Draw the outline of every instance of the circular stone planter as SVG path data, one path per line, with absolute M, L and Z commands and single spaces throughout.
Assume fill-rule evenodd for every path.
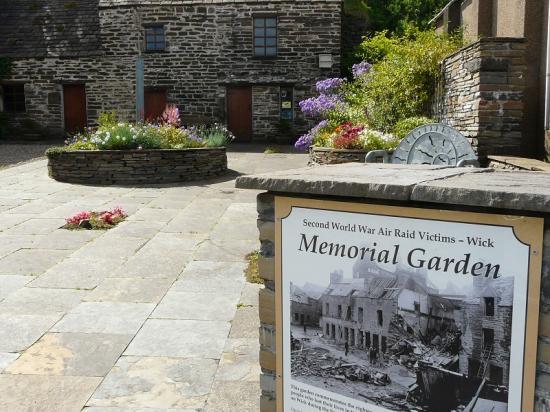
M 172 183 L 210 179 L 225 174 L 227 170 L 226 148 L 198 148 L 194 149 L 124 150 L 70 151 L 51 151 L 47 152 L 49 176 L 58 181 L 71 183 L 94 184 L 135 184 Z
M 365 163 L 365 158 L 368 152 L 363 150 L 334 149 L 334 148 L 319 147 L 311 146 L 309 152 L 310 164 L 317 164 L 326 165 L 354 162 Z

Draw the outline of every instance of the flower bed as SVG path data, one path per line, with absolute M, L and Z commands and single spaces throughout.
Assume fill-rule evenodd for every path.
M 109 211 L 93 212 L 95 211 L 83 211 L 78 213 L 71 217 L 66 219 L 66 223 L 63 227 L 64 229 L 73 230 L 105 230 L 110 229 L 122 222 L 128 217 L 127 213 L 119 207 L 116 207 Z
M 195 148 L 197 149 L 107 150 L 88 151 L 82 150 L 51 150 L 47 152 L 49 174 L 54 180 L 71 183 L 110 185 L 108 184 L 135 184 L 172 183 L 210 179 L 225 174 L 227 170 L 226 148 Z
M 47 150 L 49 176 L 59 181 L 74 183 L 119 184 L 172 183 L 208 179 L 222 175 L 227 171 L 226 147 L 235 137 L 222 125 L 180 127 L 179 110 L 174 106 L 168 106 L 161 118 L 157 119 L 157 123 L 133 124 L 126 122 L 118 122 L 114 113 L 100 115 L 98 127 L 74 136 L 67 141 L 64 147 Z
M 318 95 L 299 102 L 304 116 L 319 123 L 295 142 L 296 149 L 310 152 L 310 163 L 332 164 L 336 163 L 364 161 L 366 153 L 375 150 L 391 151 L 399 145 L 402 139 L 417 127 L 435 122 L 427 117 L 432 86 L 439 72 L 439 62 L 459 46 L 459 41 L 453 37 L 437 34 L 431 30 L 424 32 L 412 29 L 399 38 L 389 37 L 383 32 L 365 40 L 358 51 L 358 55 L 363 61 L 353 66 L 351 79 L 331 78 L 319 81 L 316 86 Z

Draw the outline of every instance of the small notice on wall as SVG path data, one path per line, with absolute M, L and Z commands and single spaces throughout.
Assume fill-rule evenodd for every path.
M 287 412 L 448 411 L 532 411 L 533 407 L 543 227 L 543 219 L 536 218 L 421 209 L 278 197 L 276 201 L 277 243 L 277 340 L 278 410 Z

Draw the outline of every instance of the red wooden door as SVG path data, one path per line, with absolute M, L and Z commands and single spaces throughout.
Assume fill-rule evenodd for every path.
M 167 104 L 167 97 L 166 90 L 149 90 L 144 92 L 144 119 L 149 122 L 153 122 L 162 116 Z
M 85 84 L 65 84 L 63 88 L 64 116 L 65 128 L 66 133 L 75 133 L 83 131 L 87 125 L 86 104 Z
M 250 142 L 252 138 L 252 91 L 251 87 L 231 87 L 227 89 L 227 120 L 228 128 L 235 136 L 237 142 Z

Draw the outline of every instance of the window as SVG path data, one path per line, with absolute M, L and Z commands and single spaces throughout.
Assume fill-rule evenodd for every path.
M 378 310 L 377 313 L 378 320 L 378 324 L 379 326 L 383 326 L 383 314 L 382 310 Z
M 352 311 L 351 306 L 349 306 L 347 307 L 346 316 L 346 320 L 351 320 L 352 315 Z
M 165 39 L 164 25 L 155 25 L 153 26 L 147 26 L 145 29 L 145 47 L 146 51 L 164 51 L 166 46 Z
M 495 313 L 495 301 L 494 297 L 486 297 L 484 298 L 485 308 L 485 316 L 488 316 L 493 317 Z
M 364 311 L 362 307 L 358 308 L 358 322 L 361 323 L 363 322 Z
M 329 313 L 329 303 L 325 303 L 325 315 L 327 315 L 328 317 Z
M 338 318 L 342 318 L 342 306 L 340 305 L 338 305 Z
M 326 335 L 329 336 L 330 334 L 330 326 L 327 322 L 326 327 Z
M 2 86 L 3 94 L 3 110 L 6 112 L 26 112 L 25 99 L 24 84 L 7 84 Z
M 482 331 L 482 339 L 483 337 L 482 343 L 483 349 L 486 350 L 492 349 L 494 345 L 494 331 L 493 329 L 483 328 Z
M 299 320 L 299 314 L 297 313 L 295 313 L 294 318 L 295 322 L 298 322 Z
M 414 311 L 418 313 L 420 312 L 420 303 L 415 301 L 414 304 Z
M 381 350 L 384 354 L 386 352 L 387 348 L 387 338 L 386 336 L 382 336 L 381 339 Z
M 259 57 L 277 57 L 277 18 L 273 16 L 270 17 L 254 17 L 253 22 L 254 56 Z

